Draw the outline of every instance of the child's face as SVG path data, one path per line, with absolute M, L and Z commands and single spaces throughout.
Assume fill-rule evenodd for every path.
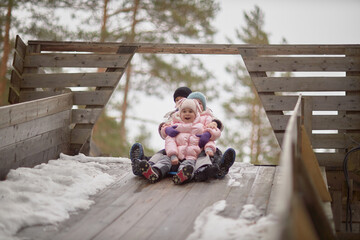
M 175 103 L 176 103 L 185 97 L 179 96 L 175 99 Z
M 204 109 L 202 102 L 198 99 L 196 99 L 199 104 L 201 108 L 201 111 L 205 110 Z
M 191 123 L 195 120 L 196 116 L 195 112 L 191 109 L 189 108 L 185 108 L 181 110 L 180 115 L 181 120 L 185 123 Z

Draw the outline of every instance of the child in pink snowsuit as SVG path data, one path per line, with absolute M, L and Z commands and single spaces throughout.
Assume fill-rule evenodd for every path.
M 176 129 L 179 133 L 177 136 L 173 137 L 167 136 L 165 139 L 165 147 L 166 153 L 170 158 L 172 164 L 175 165 L 181 162 L 177 173 L 173 178 L 174 184 L 180 184 L 186 182 L 192 178 L 197 158 L 203 148 L 199 147 L 199 137 L 205 132 L 210 132 L 213 139 L 208 142 L 204 147 L 206 153 L 212 156 L 217 149 L 213 140 L 217 139 L 220 135 L 220 131 L 216 131 L 216 129 L 206 127 L 201 121 L 200 115 L 201 109 L 197 101 L 192 99 L 183 99 L 179 104 L 179 111 L 175 113 L 172 123 L 172 128 Z

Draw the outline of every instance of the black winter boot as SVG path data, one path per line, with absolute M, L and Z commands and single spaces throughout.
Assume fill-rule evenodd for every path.
M 233 164 L 235 160 L 236 154 L 234 149 L 230 148 L 226 150 L 222 157 L 220 165 L 220 170 L 217 176 L 217 178 L 221 179 L 224 178 L 227 173 L 228 173 L 229 169 Z

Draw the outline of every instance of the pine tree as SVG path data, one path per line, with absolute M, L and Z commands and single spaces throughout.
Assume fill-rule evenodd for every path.
M 274 135 L 259 98 L 245 67 L 240 61 L 226 67 L 227 72 L 233 75 L 233 80 L 231 84 L 225 86 L 225 90 L 231 94 L 231 98 L 223 104 L 226 115 L 230 118 L 237 120 L 239 132 L 224 133 L 222 143 L 239 147 L 237 153 L 242 153 L 238 157 L 241 159 L 248 157 L 253 164 L 274 164 L 279 154 L 279 148 Z M 245 43 L 252 44 L 269 44 L 268 35 L 263 29 L 264 21 L 264 14 L 257 5 L 255 9 L 249 13 L 244 12 L 244 17 L 247 25 L 240 30 L 236 30 L 236 37 Z M 248 134 L 247 129 L 251 129 Z M 244 148 L 246 152 L 242 152 Z
M 195 1 L 188 0 L 176 1 L 165 1 L 161 0 L 153 1 L 127 0 L 119 1 L 103 0 L 101 14 L 96 14 L 98 8 L 90 18 L 85 19 L 83 23 L 93 25 L 101 21 L 101 32 L 100 41 L 135 42 L 161 43 L 166 42 L 183 42 L 189 39 L 195 39 L 199 41 L 210 42 L 215 32 L 211 23 L 220 7 L 213 0 Z M 121 114 L 119 141 L 125 145 L 121 148 L 126 149 L 126 123 L 128 108 L 132 105 L 131 100 L 140 95 L 144 97 L 152 95 L 160 97 L 166 92 L 171 92 L 179 86 L 184 85 L 197 90 L 206 92 L 209 97 L 216 96 L 217 90 L 213 88 L 214 82 L 207 81 L 213 77 L 212 73 L 205 68 L 200 60 L 192 56 L 186 56 L 186 60 L 177 56 L 163 56 L 152 54 L 146 55 L 137 55 L 127 67 L 126 74 L 120 83 L 116 96 L 122 94 L 122 101 L 120 106 L 114 106 L 113 109 L 119 109 Z M 97 41 L 96 28 L 91 31 L 79 31 L 79 37 L 89 40 Z M 127 154 L 126 150 L 123 155 Z
M 8 0 L 0 4 L 0 54 L 1 58 L 0 75 L 0 105 L 8 104 L 7 99 L 9 81 L 10 77 L 12 56 L 11 55 L 14 47 L 14 43 L 16 35 L 20 35 L 24 39 L 60 40 L 64 40 L 74 38 L 75 34 L 71 32 L 63 21 L 62 16 L 58 10 L 89 7 L 94 5 L 95 1 L 96 0 L 88 1 L 84 4 L 81 0 L 67 1 L 69 0 Z

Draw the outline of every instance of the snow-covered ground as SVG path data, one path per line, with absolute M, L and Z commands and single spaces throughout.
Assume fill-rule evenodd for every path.
M 129 169 L 130 159 L 124 158 L 98 157 L 88 157 L 84 155 L 70 156 L 61 154 L 59 159 L 50 161 L 46 164 L 42 164 L 32 168 L 20 168 L 10 171 L 5 181 L 0 182 L 0 240 L 16 239 L 15 234 L 21 229 L 28 226 L 55 224 L 69 218 L 69 213 L 89 208 L 94 203 L 90 196 L 107 187 L 116 180 L 117 174 L 111 174 L 110 165 L 116 163 L 118 167 L 124 165 L 124 170 Z M 238 219 L 230 219 L 216 214 L 225 208 L 226 201 L 222 200 L 207 208 L 200 214 L 195 223 L 193 232 L 188 239 L 264 239 L 268 231 L 276 222 L 272 216 L 261 216 L 257 208 L 253 205 L 245 205 Z M 230 178 L 228 184 L 232 187 L 241 186 L 241 177 L 239 169 L 249 164 L 236 162 L 229 173 Z

